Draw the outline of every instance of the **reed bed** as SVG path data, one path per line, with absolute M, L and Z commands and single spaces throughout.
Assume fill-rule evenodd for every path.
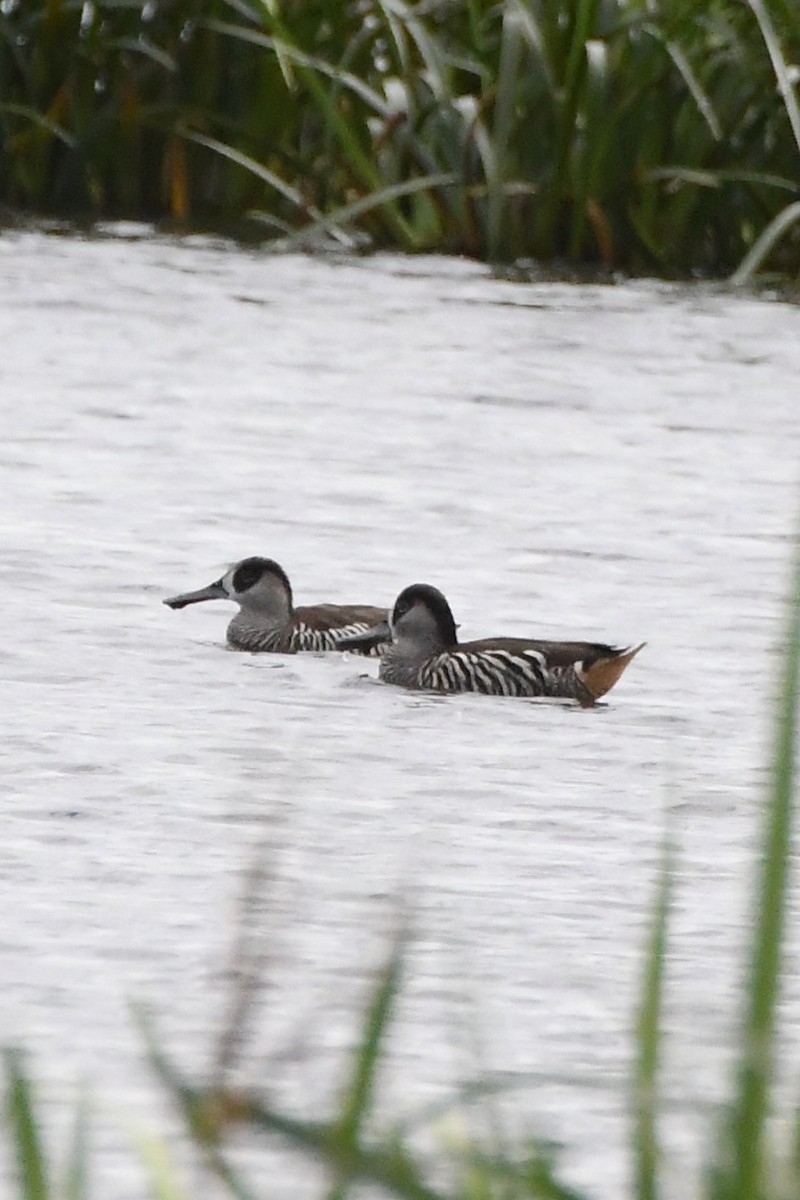
M 255 0 L 4 0 L 0 5 L 0 201 L 9 209 L 90 221 L 127 217 L 298 245 L 461 253 L 501 264 L 530 259 L 671 275 L 731 273 L 741 282 L 763 267 L 795 275 L 800 271 L 800 6 L 793 0 Z
M 338 1113 L 300 1118 L 269 1101 L 257 1090 L 230 1086 L 228 1068 L 243 1049 L 241 1033 L 247 1025 L 263 964 L 250 944 L 246 920 L 241 924 L 233 960 L 239 982 L 217 1050 L 215 1078 L 199 1083 L 181 1075 L 144 1014 L 137 1013 L 147 1057 L 180 1113 L 191 1145 L 224 1193 L 238 1200 L 254 1200 L 271 1192 L 271 1182 L 242 1173 L 229 1149 L 244 1130 L 258 1143 L 280 1142 L 328 1170 L 327 1200 L 345 1200 L 360 1185 L 358 1193 L 410 1200 L 590 1200 L 561 1181 L 553 1152 L 533 1138 L 520 1151 L 465 1138 L 457 1148 L 444 1146 L 438 1162 L 420 1157 L 405 1127 L 398 1123 L 382 1133 L 373 1113 L 377 1074 L 386 1064 L 386 1040 L 403 980 L 406 933 L 399 933 L 376 980 L 355 1049 L 343 1075 Z M 800 681 L 800 549 L 798 545 L 783 658 L 783 676 L 774 724 L 774 745 L 753 894 L 753 919 L 748 968 L 742 990 L 742 1013 L 737 1069 L 729 1100 L 720 1113 L 709 1162 L 694 1194 L 705 1200 L 794 1200 L 800 1193 L 800 1106 L 784 1124 L 788 1132 L 783 1141 L 768 1129 L 770 1117 L 776 1115 L 774 1084 L 777 1035 L 776 1018 L 782 972 L 796 770 Z M 636 1065 L 631 1090 L 631 1200 L 682 1200 L 668 1191 L 659 1134 L 659 1070 L 663 1042 L 662 991 L 668 953 L 672 847 L 667 839 L 642 969 L 642 984 L 634 1033 Z M 91 1177 L 85 1104 L 78 1104 L 71 1144 L 60 1172 L 51 1163 L 37 1116 L 33 1090 L 18 1049 L 5 1050 L 6 1099 L 5 1137 L 16 1157 L 19 1200 L 89 1200 Z M 142 1149 L 154 1200 L 188 1200 L 193 1193 L 180 1181 L 165 1143 L 149 1142 Z M 480 1104 L 481 1083 L 452 1101 L 455 1109 L 466 1100 Z M 261 877 L 257 869 L 247 880 L 255 889 Z

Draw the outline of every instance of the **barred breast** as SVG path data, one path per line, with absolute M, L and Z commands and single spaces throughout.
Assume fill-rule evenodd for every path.
M 452 692 L 474 691 L 485 694 L 508 696 L 535 696 L 547 694 L 546 668 L 543 656 L 535 651 L 525 651 L 514 654 L 501 650 L 477 652 L 459 651 L 446 652 L 435 657 L 420 670 L 425 677 L 424 686 Z
M 546 657 L 537 650 L 530 648 L 511 652 L 503 649 L 474 651 L 458 650 L 444 652 L 415 667 L 394 659 L 390 651 L 384 659 L 380 675 L 386 682 L 403 686 L 446 693 L 478 692 L 483 694 L 512 697 L 560 697 L 579 700 L 583 704 L 593 703 L 593 699 L 572 666 L 554 668 L 548 665 Z
M 227 632 L 227 643 L 234 649 L 255 653 L 282 652 L 291 652 L 287 635 L 285 630 L 279 627 L 273 627 L 267 629 L 249 625 L 238 616 L 230 622 Z
M 299 621 L 293 628 L 289 640 L 291 651 L 332 651 L 337 649 L 342 639 L 367 633 L 372 627 L 366 622 L 355 622 L 335 628 L 316 628 Z M 380 645 L 360 652 L 368 656 L 380 656 L 384 648 Z

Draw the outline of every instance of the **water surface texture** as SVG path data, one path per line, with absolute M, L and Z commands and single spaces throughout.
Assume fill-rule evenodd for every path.
M 475 1075 L 496 1072 L 513 1088 L 509 1125 L 564 1143 L 564 1173 L 601 1200 L 621 1195 L 628 1181 L 626 1105 L 635 999 L 667 810 L 679 848 L 667 1001 L 667 1140 L 677 1194 L 685 1196 L 729 1077 L 769 739 L 768 728 L 798 492 L 800 343 L 797 309 L 781 302 L 643 282 L 606 287 L 505 283 L 471 262 L 387 258 L 341 262 L 258 255 L 198 241 L 76 240 L 8 232 L 0 238 L 0 356 L 4 710 L 0 952 L 2 1040 L 28 1045 L 43 1100 L 57 1127 L 80 1079 L 92 1088 L 99 1195 L 108 1200 L 144 1197 L 133 1139 L 164 1127 L 128 1003 L 146 1000 L 180 1063 L 204 1071 L 228 1003 L 227 971 L 243 872 L 266 844 L 269 882 L 257 913 L 266 984 L 249 1033 L 250 1077 L 308 1116 L 326 1112 L 375 969 L 404 906 L 417 932 L 379 1100 L 386 1114 L 409 1114 Z M 649 644 L 598 710 L 482 697 L 425 698 L 375 684 L 376 667 L 351 656 L 253 657 L 224 650 L 225 603 L 169 612 L 161 597 L 211 582 L 229 562 L 252 553 L 275 557 L 292 577 L 296 599 L 388 604 L 407 583 L 432 582 L 449 596 L 463 637 L 531 633 Z M 792 973 L 782 1001 L 786 1044 L 800 1045 L 800 990 Z M 287 1195 L 314 1194 L 305 1168 L 279 1155 Z

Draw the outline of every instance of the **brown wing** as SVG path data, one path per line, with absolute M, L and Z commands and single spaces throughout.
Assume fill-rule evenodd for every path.
M 376 625 L 387 619 L 387 612 L 385 608 L 363 605 L 350 605 L 320 604 L 295 608 L 295 618 L 311 629 L 323 630 L 339 628 L 362 623 L 368 626 Z
M 580 642 L 566 642 L 509 638 L 500 638 L 473 642 L 461 645 L 459 650 L 501 650 L 511 653 L 532 649 L 541 653 L 548 668 L 565 668 L 574 667 L 574 673 L 595 700 L 606 694 L 617 682 L 628 665 L 643 647 L 644 643 L 634 647 L 619 648 L 600 643 Z
M 525 650 L 535 650 L 542 654 L 550 666 L 563 667 L 578 663 L 588 666 L 599 659 L 614 658 L 623 653 L 623 649 L 616 648 L 605 644 L 575 641 L 555 641 L 508 637 L 489 639 L 459 644 L 459 649 L 469 651 L 492 650 L 503 650 L 513 653 Z

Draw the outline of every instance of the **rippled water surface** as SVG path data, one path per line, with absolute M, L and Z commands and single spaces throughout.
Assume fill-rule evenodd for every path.
M 270 882 L 257 916 L 267 984 L 250 1034 L 251 1076 L 301 1112 L 324 1114 L 374 972 L 404 904 L 417 931 L 380 1097 L 386 1114 L 408 1114 L 472 1076 L 496 1071 L 514 1088 L 509 1123 L 564 1143 L 564 1173 L 599 1198 L 619 1196 L 628 1179 L 626 1099 L 634 1002 L 667 809 L 680 849 L 668 984 L 667 1137 L 680 1196 L 711 1136 L 710 1110 L 727 1085 L 763 779 L 798 479 L 799 310 L 779 302 L 645 283 L 609 287 L 503 283 L 470 262 L 384 258 L 341 262 L 267 257 L 203 243 L 68 240 L 27 233 L 0 237 L 0 355 L 4 709 L 0 956 L 2 1039 L 23 1042 L 56 1125 L 81 1078 L 93 1092 L 98 1192 L 106 1200 L 138 1200 L 146 1193 L 132 1141 L 164 1127 L 127 1004 L 146 999 L 180 1062 L 205 1069 L 228 1001 L 226 978 L 243 870 L 265 844 Z M 229 605 L 209 604 L 171 613 L 160 598 L 210 582 L 228 562 L 252 553 L 274 556 L 290 574 L 297 599 L 389 604 L 406 583 L 428 580 L 449 595 L 464 638 L 505 633 L 582 636 L 649 645 L 598 711 L 480 697 L 424 698 L 373 683 L 375 667 L 348 656 L 253 657 L 224 651 Z M 800 989 L 791 975 L 784 999 L 785 1038 L 800 1046 Z M 279 1162 L 290 1195 L 309 1181 L 298 1163 Z

